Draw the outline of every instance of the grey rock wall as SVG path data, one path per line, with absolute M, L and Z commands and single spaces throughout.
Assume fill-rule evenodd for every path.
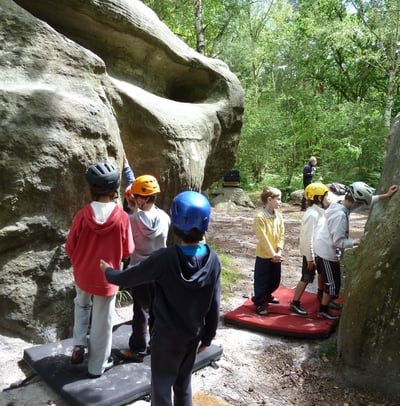
M 397 192 L 392 198 L 380 201 L 373 205 L 366 226 L 365 235 L 355 253 L 355 259 L 350 271 L 346 273 L 344 306 L 339 326 L 338 349 L 343 371 L 348 383 L 356 385 L 367 391 L 384 393 L 388 399 L 400 400 L 400 352 L 399 348 L 400 322 L 400 192 Z M 380 182 L 376 194 L 385 193 L 391 184 L 399 184 L 400 174 L 399 160 L 400 146 L 400 115 L 398 115 L 393 124 Z
M 137 1 L 22 1 L 0 0 L 0 203 L 0 327 L 37 341 L 51 341 L 71 334 L 73 288 L 70 264 L 65 255 L 64 244 L 73 216 L 89 199 L 84 178 L 85 169 L 94 162 L 107 159 L 122 168 L 122 154 L 124 149 L 136 175 L 152 174 L 158 178 L 161 188 L 159 205 L 167 211 L 174 194 L 186 189 L 203 190 L 220 178 L 233 166 L 241 129 L 243 108 L 243 91 L 238 80 L 223 62 L 206 58 L 198 54 L 172 34 L 153 12 Z

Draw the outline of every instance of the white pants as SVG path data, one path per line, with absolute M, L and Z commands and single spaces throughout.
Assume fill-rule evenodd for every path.
M 76 296 L 74 300 L 74 317 L 73 340 L 73 345 L 81 345 L 88 346 L 88 372 L 94 375 L 99 375 L 103 373 L 108 359 L 111 354 L 113 318 L 115 305 L 115 295 L 111 296 L 100 296 L 92 295 L 82 290 L 76 286 Z M 92 317 L 89 337 L 87 338 L 91 312 L 92 312 Z

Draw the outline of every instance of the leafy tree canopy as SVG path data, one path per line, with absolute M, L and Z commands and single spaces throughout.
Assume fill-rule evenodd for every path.
M 236 165 L 240 169 L 243 187 L 250 187 L 273 182 L 287 192 L 301 187 L 302 168 L 309 156 L 316 155 L 319 162 L 318 174 L 325 183 L 334 182 L 348 183 L 357 180 L 363 180 L 376 187 L 381 169 L 389 127 L 400 106 L 399 87 L 400 45 L 400 9 L 396 0 L 331 0 L 301 1 L 279 0 L 196 0 L 201 7 L 201 27 L 205 37 L 204 52 L 206 56 L 219 58 L 225 61 L 241 81 L 246 93 L 244 123 Z M 192 47 L 196 48 L 197 31 L 194 0 L 143 1 L 179 36 Z

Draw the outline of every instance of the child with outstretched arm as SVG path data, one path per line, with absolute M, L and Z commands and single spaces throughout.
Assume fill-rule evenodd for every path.
M 100 260 L 100 267 L 109 282 L 121 286 L 134 286 L 154 281 L 155 285 L 155 297 L 153 306 L 154 322 L 151 334 L 151 397 L 153 406 L 192 405 L 191 377 L 196 355 L 210 345 L 216 333 L 219 318 L 221 265 L 217 254 L 207 245 L 202 242 L 209 223 L 211 210 L 208 200 L 200 193 L 189 191 L 178 194 L 173 200 L 170 213 L 174 233 L 182 240 L 179 244 L 155 251 L 146 259 L 122 272 L 111 268 L 107 262 Z M 171 387 L 173 389 L 174 403 L 171 398 Z

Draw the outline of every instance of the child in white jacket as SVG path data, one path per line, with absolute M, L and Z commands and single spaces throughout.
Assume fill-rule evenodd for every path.
M 325 221 L 325 210 L 329 205 L 328 187 L 321 183 L 312 183 L 305 188 L 305 195 L 308 203 L 308 207 L 302 219 L 300 231 L 300 252 L 302 255 L 302 276 L 296 287 L 293 299 L 290 305 L 290 309 L 296 313 L 302 315 L 307 315 L 308 313 L 301 305 L 300 300 L 308 284 L 313 282 L 315 276 L 316 264 L 314 248 L 315 240 L 319 230 L 321 229 Z M 322 296 L 323 284 L 322 277 L 318 269 L 318 292 Z

